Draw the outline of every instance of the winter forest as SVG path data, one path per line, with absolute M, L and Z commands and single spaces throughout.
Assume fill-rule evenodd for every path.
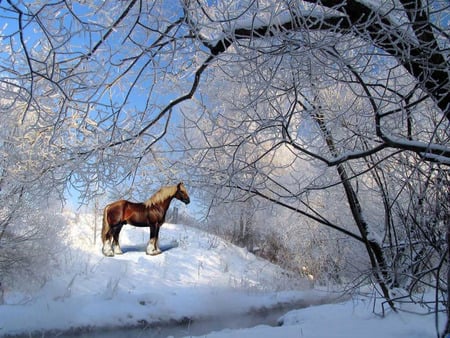
M 142 202 L 162 186 L 184 182 L 193 202 L 186 208 L 179 206 L 178 222 L 193 225 L 244 248 L 302 278 L 313 278 L 316 286 L 336 286 L 341 290 L 355 290 L 362 286 L 372 286 L 386 310 L 396 312 L 404 303 L 416 303 L 434 315 L 449 318 L 450 308 L 448 301 L 450 221 L 450 4 L 448 0 L 255 0 L 233 1 L 202 0 L 152 1 L 143 0 L 43 1 L 0 0 L 0 8 L 0 276 L 1 287 L 41 288 L 54 272 L 68 229 L 61 208 L 84 208 L 99 214 L 107 203 L 121 198 Z M 450 334 L 450 320 L 436 329 L 438 337 Z

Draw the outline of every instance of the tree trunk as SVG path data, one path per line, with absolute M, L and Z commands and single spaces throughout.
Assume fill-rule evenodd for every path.
M 448 287 L 450 284 L 450 268 L 448 265 L 447 270 L 447 300 L 446 304 L 447 320 L 445 328 L 445 330 L 442 336 L 445 338 L 450 338 L 450 288 Z M 448 264 L 449 266 L 450 258 L 450 244 L 449 246 L 450 240 L 450 221 L 448 221 L 447 226 L 447 237 L 446 235 L 447 245 Z
M 390 298 L 389 289 L 388 285 L 390 284 L 391 278 L 388 272 L 386 261 L 381 246 L 375 240 L 369 239 L 369 227 L 363 216 L 362 209 L 357 194 L 353 188 L 349 179 L 345 166 L 342 163 L 337 166 L 337 170 L 346 195 L 353 218 L 357 226 L 365 245 L 371 264 L 376 282 L 379 284 L 384 298 L 385 298 L 392 310 L 396 311 L 395 305 Z M 333 157 L 337 157 L 338 153 L 333 140 L 332 136 L 325 123 L 323 114 L 316 112 L 313 116 L 316 122 L 317 122 L 324 137 L 327 145 Z

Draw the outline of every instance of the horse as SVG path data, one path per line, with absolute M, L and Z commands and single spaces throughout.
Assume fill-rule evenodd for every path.
M 159 246 L 159 230 L 165 221 L 166 213 L 173 198 L 175 198 L 185 203 L 186 205 L 190 203 L 190 198 L 184 185 L 181 181 L 178 185 L 161 187 L 155 194 L 146 201 L 142 203 L 136 203 L 125 200 L 121 200 L 108 204 L 104 209 L 103 215 L 102 236 L 103 247 L 102 250 L 103 254 L 108 257 L 123 253 L 119 244 L 119 235 L 123 225 L 128 224 L 138 227 L 150 227 L 150 238 L 146 248 L 147 255 L 156 255 L 161 253 Z

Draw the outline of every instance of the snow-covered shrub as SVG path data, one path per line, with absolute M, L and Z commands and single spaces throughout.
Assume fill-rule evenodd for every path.
M 46 201 L 38 202 L 22 193 L 13 203 L 3 205 L 0 211 L 2 226 L 0 230 L 0 281 L 6 289 L 28 290 L 42 286 L 52 273 L 58 262 L 57 256 L 63 249 L 63 238 L 66 228 L 65 220 L 56 206 L 52 206 Z

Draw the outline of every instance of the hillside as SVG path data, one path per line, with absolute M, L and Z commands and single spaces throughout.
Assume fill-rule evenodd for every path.
M 31 295 L 19 294 L 10 290 L 5 290 L 5 304 L 0 306 L 0 335 L 25 334 L 32 333 L 36 336 L 65 336 L 85 333 L 87 337 L 135 336 L 139 333 L 151 333 L 151 337 L 181 336 L 199 335 L 211 337 L 271 337 L 278 335 L 285 337 L 312 337 L 308 332 L 324 332 L 326 337 L 331 332 L 343 332 L 347 338 L 352 331 L 359 337 L 358 328 L 372 327 L 383 336 L 402 337 L 435 337 L 433 316 L 414 317 L 414 325 L 406 324 L 409 319 L 406 314 L 390 315 L 387 319 L 381 320 L 371 313 L 373 303 L 367 298 L 357 298 L 344 302 L 335 293 L 311 289 L 309 281 L 297 279 L 282 269 L 212 235 L 181 225 L 165 224 L 160 233 L 162 254 L 157 256 L 147 256 L 144 250 L 148 237 L 148 230 L 126 226 L 121 235 L 121 243 L 124 255 L 107 258 L 102 255 L 100 240 L 93 246 L 93 218 L 88 215 L 67 214 L 70 227 L 66 250 L 61 255 L 61 269 L 39 291 Z M 273 325 L 289 309 L 310 308 L 291 312 L 282 319 L 283 327 L 260 326 L 252 329 L 245 329 L 260 324 Z M 310 307 L 308 306 L 339 301 L 343 303 Z M 329 324 L 321 325 L 324 320 Z M 222 332 L 207 334 L 212 331 Z

